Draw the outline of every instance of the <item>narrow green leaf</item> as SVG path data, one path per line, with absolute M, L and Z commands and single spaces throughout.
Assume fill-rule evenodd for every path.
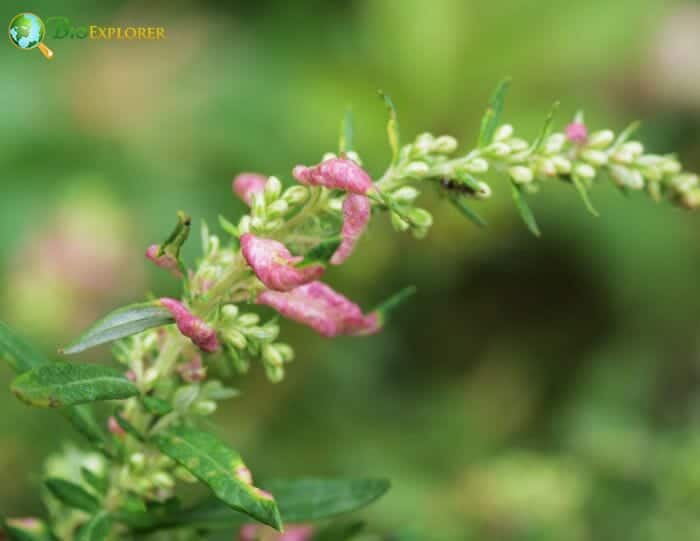
M 390 147 L 392 151 L 392 165 L 396 164 L 399 156 L 400 136 L 396 108 L 391 98 L 380 89 L 379 94 L 387 108 L 389 113 L 389 117 L 387 125 L 387 131 Z
M 191 217 L 182 211 L 178 211 L 177 214 L 178 221 L 175 227 L 169 236 L 160 247 L 158 253 L 159 256 L 166 254 L 179 261 L 180 251 L 183 245 L 189 236 L 191 225 Z
M 516 206 L 523 220 L 532 234 L 538 237 L 541 235 L 539 228 L 533 215 L 521 191 L 519 186 L 514 183 L 511 183 L 512 196 Z
M 82 510 L 91 513 L 96 512 L 100 505 L 98 499 L 84 489 L 79 485 L 60 478 L 49 478 L 44 481 L 46 486 L 53 496 L 69 507 Z
M 72 405 L 101 400 L 124 399 L 138 394 L 138 390 L 135 385 L 115 369 L 98 365 L 59 363 L 51 363 L 38 367 L 15 378 L 11 386 L 12 392 L 21 400 L 31 405 L 41 407 L 58 407 Z
M 576 189 L 584 203 L 588 211 L 593 215 L 597 217 L 599 214 L 592 204 L 589 197 L 588 191 L 582 179 L 581 179 L 575 175 L 572 175 L 572 181 Z
M 336 236 L 322 241 L 309 250 L 302 261 L 296 266 L 302 267 L 316 263 L 328 263 L 342 242 L 342 237 Z
M 634 121 L 623 130 L 618 136 L 611 147 L 614 148 L 623 143 L 627 141 L 639 128 L 641 124 L 640 121 Z
M 159 398 L 145 395 L 141 396 L 141 400 L 144 406 L 148 412 L 152 414 L 161 416 L 171 412 L 173 409 L 172 405 L 166 401 Z
M 90 348 L 138 333 L 148 329 L 172 323 L 174 320 L 170 312 L 158 304 L 158 301 L 152 301 L 147 303 L 135 304 L 118 309 L 97 322 L 84 333 L 75 341 L 60 352 L 64 354 L 72 354 L 81 352 Z
M 501 80 L 491 96 L 487 110 L 482 118 L 478 144 L 479 148 L 489 145 L 492 141 L 495 130 L 499 123 L 503 109 L 506 95 L 512 79 L 508 77 Z
M 282 523 L 278 507 L 274 500 L 258 489 L 248 484 L 236 473 L 245 466 L 240 456 L 213 435 L 188 427 L 180 426 L 163 431 L 155 437 L 156 446 L 165 454 L 177 462 L 210 488 L 217 497 L 232 508 L 242 512 L 265 524 L 269 525 L 281 531 Z
M 7 325 L 0 321 L 0 358 L 9 364 L 13 371 L 18 373 L 22 373 L 42 364 L 50 362 L 41 353 L 25 341 L 17 336 Z
M 553 120 L 555 114 L 561 102 L 557 101 L 552 105 L 540 132 L 535 140 L 528 150 L 528 155 L 532 154 L 538 151 L 546 138 L 549 134 Z
M 94 472 L 90 469 L 86 467 L 81 467 L 81 476 L 90 487 L 98 494 L 104 496 L 107 492 L 109 486 L 109 482 L 106 476 L 100 475 Z
M 349 541 L 358 535 L 364 528 L 365 524 L 361 521 L 355 521 L 353 522 L 343 522 L 331 524 L 322 529 L 312 537 L 312 541 Z
M 102 541 L 106 540 L 110 532 L 112 524 L 112 520 L 106 511 L 102 511 L 91 517 L 89 521 L 82 526 L 79 530 L 75 541 Z
M 238 228 L 231 222 L 223 216 L 219 214 L 218 218 L 221 228 L 232 236 L 238 238 L 240 235 Z
M 376 311 L 382 324 L 386 322 L 391 312 L 395 311 L 400 306 L 406 302 L 408 298 L 415 294 L 418 289 L 414 286 L 408 286 L 384 301 L 374 309 L 374 313 Z
M 36 518 L 9 518 L 4 521 L 0 534 L 4 532 L 10 541 L 51 541 L 52 537 L 49 529 L 44 522 Z
M 145 438 L 131 423 L 118 414 L 115 414 L 114 417 L 118 425 L 126 432 L 132 436 L 137 440 L 143 442 Z
M 354 124 L 353 114 L 352 110 L 348 107 L 341 123 L 341 127 L 339 145 L 339 153 L 346 153 L 354 150 L 353 144 L 354 144 L 353 140 Z
M 449 200 L 464 215 L 479 227 L 485 227 L 487 224 L 487 222 L 468 206 L 466 202 L 464 197 L 457 197 L 451 196 Z

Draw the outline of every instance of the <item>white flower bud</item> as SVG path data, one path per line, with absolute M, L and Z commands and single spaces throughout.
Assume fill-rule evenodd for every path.
M 256 216 L 255 216 L 250 220 L 250 225 L 253 230 L 261 230 L 265 228 L 265 222 L 263 218 Z
M 237 321 L 239 325 L 244 327 L 253 326 L 257 324 L 260 320 L 259 316 L 254 313 L 246 313 L 239 316 Z
M 518 138 L 513 138 L 506 142 L 510 148 L 511 152 L 520 152 L 525 150 L 529 148 L 529 144 L 525 140 Z
M 606 152 L 599 150 L 591 149 L 587 149 L 582 152 L 581 156 L 583 160 L 594 166 L 599 167 L 603 166 L 607 163 L 608 159 Z
M 279 366 L 267 364 L 265 364 L 265 371 L 268 378 L 271 383 L 278 383 L 282 381 L 284 377 L 284 370 L 283 366 Z
M 640 142 L 636 141 L 631 141 L 625 143 L 621 145 L 620 150 L 623 152 L 629 153 L 635 158 L 643 154 L 644 150 L 643 146 Z
M 414 146 L 415 150 L 420 154 L 426 154 L 430 152 L 433 146 L 434 142 L 434 138 L 432 134 L 426 132 L 419 135 L 416 139 Z
M 141 470 L 145 464 L 145 454 L 138 452 L 134 452 L 129 457 L 129 462 L 133 468 L 137 470 Z
M 251 214 L 253 217 L 262 218 L 265 216 L 265 199 L 264 194 L 260 193 L 255 193 L 253 196 L 251 208 Z
M 510 152 L 510 147 L 506 144 L 502 142 L 496 142 L 487 147 L 487 151 L 494 155 L 498 157 L 502 157 L 507 156 Z
M 514 131 L 513 126 L 509 124 L 503 124 L 496 129 L 493 137 L 494 141 L 503 141 L 509 138 L 513 135 Z
M 283 199 L 277 199 L 272 203 L 268 206 L 267 211 L 268 215 L 272 217 L 276 217 L 284 215 L 289 209 L 288 203 Z
M 164 472 L 157 472 L 151 476 L 151 480 L 154 486 L 162 488 L 166 488 L 168 489 L 173 487 L 175 483 L 172 477 L 168 474 Z
M 634 155 L 629 151 L 621 148 L 615 151 L 611 156 L 611 160 L 619 164 L 627 165 L 631 164 L 634 160 Z
M 239 312 L 238 307 L 234 304 L 225 304 L 221 309 L 221 314 L 222 318 L 226 321 L 231 321 L 235 320 Z
M 416 161 L 408 164 L 405 169 L 406 174 L 417 177 L 423 177 L 429 173 L 429 167 L 425 162 Z
M 291 346 L 287 344 L 283 343 L 274 344 L 275 349 L 279 352 L 283 359 L 285 363 L 291 362 L 294 358 L 294 352 Z
M 247 214 L 243 216 L 239 222 L 238 227 L 239 233 L 242 235 L 246 233 L 249 233 L 251 228 L 251 217 Z
M 419 196 L 419 191 L 415 188 L 411 186 L 404 186 L 393 192 L 392 196 L 395 201 L 405 204 L 409 204 L 413 202 Z
M 485 159 L 477 157 L 469 161 L 464 167 L 469 173 L 479 174 L 487 172 L 489 168 L 489 164 Z
M 610 130 L 603 130 L 592 133 L 588 138 L 587 146 L 591 148 L 598 149 L 606 148 L 608 146 L 613 142 L 614 138 L 614 133 Z
M 251 327 L 244 330 L 245 334 L 249 337 L 259 341 L 264 341 L 268 342 L 272 341 L 278 337 L 279 331 L 279 327 L 276 325 L 266 325 L 261 327 L 257 326 Z
M 686 208 L 692 210 L 700 207 L 700 189 L 695 189 L 684 193 L 681 199 L 681 204 Z
M 475 197 L 478 199 L 487 199 L 492 195 L 492 191 L 489 185 L 482 181 L 478 181 L 478 189 L 475 193 Z
M 342 212 L 343 199 L 341 198 L 331 198 L 328 202 L 328 208 L 331 210 L 338 212 Z
M 247 345 L 247 340 L 243 334 L 238 331 L 234 330 L 229 330 L 225 335 L 226 340 L 236 348 L 240 350 L 244 350 Z
M 433 151 L 440 153 L 450 153 L 455 151 L 458 145 L 457 141 L 454 137 L 446 135 L 438 137 L 435 141 L 433 147 Z
M 610 171 L 611 175 L 616 184 L 621 187 L 626 187 L 635 190 L 641 190 L 644 186 L 644 181 L 643 177 L 639 171 L 630 169 L 626 167 L 618 165 L 610 165 Z
M 337 158 L 337 155 L 334 153 L 328 152 L 323 154 L 322 159 L 321 161 L 324 162 L 333 159 Z
M 403 232 L 409 229 L 410 225 L 397 214 L 395 212 L 391 212 L 390 217 L 391 223 L 394 229 L 398 232 Z
M 309 193 L 307 188 L 303 186 L 297 185 L 291 187 L 286 190 L 283 195 L 283 199 L 291 205 L 299 204 L 305 201 L 308 197 Z
M 557 169 L 554 160 L 549 158 L 544 158 L 539 163 L 539 170 L 543 176 L 552 177 L 557 176 Z
M 666 159 L 661 156 L 653 154 L 647 154 L 639 157 L 636 162 L 639 166 L 646 167 L 655 168 L 660 167 L 664 163 Z
M 534 177 L 533 171 L 529 167 L 523 166 L 513 166 L 508 170 L 511 177 L 513 181 L 519 184 L 526 184 L 532 182 Z
M 590 180 L 596 177 L 596 170 L 590 165 L 586 163 L 579 163 L 574 166 L 573 173 L 577 176 L 583 179 Z
M 418 227 L 427 229 L 431 226 L 433 222 L 433 218 L 431 214 L 426 210 L 421 208 L 412 208 L 408 213 L 408 217 L 414 225 Z
M 566 141 L 566 136 L 562 133 L 554 133 L 549 136 L 546 140 L 544 146 L 544 152 L 550 155 L 559 153 L 562 149 Z
M 666 174 L 672 175 L 680 173 L 682 169 L 681 164 L 676 160 L 672 158 L 667 158 L 663 163 L 661 167 L 663 173 Z
M 280 366 L 284 363 L 284 359 L 277 349 L 273 346 L 269 344 L 265 344 L 262 349 L 262 357 L 265 362 L 271 365 L 276 366 Z
M 362 165 L 362 162 L 360 158 L 358 153 L 354 151 L 349 151 L 345 154 L 347 158 L 348 159 L 354 162 L 359 165 Z
M 281 192 L 282 188 L 282 184 L 278 178 L 274 176 L 270 176 L 266 181 L 264 190 L 266 202 L 270 202 L 275 201 L 279 196 Z
M 217 403 L 213 401 L 209 400 L 202 400 L 195 404 L 193 409 L 196 414 L 203 416 L 209 415 L 215 412 L 217 408 Z
M 672 186 L 677 190 L 681 192 L 687 192 L 698 186 L 698 176 L 694 174 L 689 173 L 685 173 L 677 176 L 671 181 Z

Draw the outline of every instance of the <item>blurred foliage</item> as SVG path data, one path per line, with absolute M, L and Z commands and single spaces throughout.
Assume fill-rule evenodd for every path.
M 43 17 L 66 15 L 77 23 L 164 25 L 169 39 L 154 44 L 46 39 L 57 55 L 49 63 L 37 52 L 19 52 L 7 44 L 0 52 L 5 75 L 0 81 L 3 180 L 0 201 L 0 316 L 51 353 L 84 326 L 87 319 L 113 305 L 141 299 L 148 290 L 171 295 L 175 286 L 166 274 L 146 266 L 143 253 L 148 243 L 162 239 L 179 207 L 215 225 L 218 213 L 233 216 L 243 208 L 230 193 L 230 179 L 241 170 L 257 170 L 290 181 L 292 165 L 313 162 L 337 145 L 339 120 L 350 103 L 356 116 L 355 144 L 372 174 L 380 174 L 389 157 L 379 87 L 393 96 L 405 137 L 424 130 L 450 133 L 472 146 L 490 89 L 506 73 L 515 79 L 503 118 L 533 136 L 554 98 L 563 102 L 555 122 L 561 125 L 581 106 L 591 127 L 621 128 L 634 118 L 645 119 L 640 138 L 659 153 L 676 149 L 690 170 L 700 170 L 700 86 L 700 4 L 658 0 L 494 2 L 484 0 L 224 3 L 220 2 L 63 2 L 38 0 L 30 7 Z M 532 201 L 544 237 L 538 241 L 527 233 L 512 207 L 505 180 L 482 210 L 491 227 L 479 231 L 436 196 L 430 204 L 438 222 L 424 242 L 396 235 L 379 219 L 350 263 L 330 272 L 329 280 L 368 307 L 401 286 L 415 282 L 420 293 L 383 334 L 371 338 L 325 341 L 292 324 L 285 324 L 299 355 L 284 384 L 272 387 L 259 371 L 238 382 L 244 394 L 218 416 L 253 470 L 273 475 L 376 474 L 393 478 L 393 491 L 366 514 L 373 527 L 402 539 L 489 539 L 515 541 L 619 539 L 662 540 L 700 536 L 700 425 L 700 280 L 698 218 L 638 197 L 626 199 L 603 185 L 592 194 L 601 218 L 591 218 L 570 189 L 550 190 Z M 0 489 L 0 512 L 15 516 L 40 513 L 36 483 L 44 457 L 62 447 L 70 432 L 48 412 L 29 411 L 7 392 L 0 395 L 0 469 L 7 473 Z M 2 4 L 5 20 L 28 7 L 13 1 Z M 185 256 L 195 258 L 199 248 L 190 241 Z

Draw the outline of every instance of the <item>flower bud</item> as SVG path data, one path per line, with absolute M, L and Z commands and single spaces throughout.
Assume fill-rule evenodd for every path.
M 438 137 L 435 141 L 433 145 L 433 151 L 439 153 L 443 153 L 447 154 L 455 151 L 458 145 L 457 141 L 454 137 L 446 135 Z
M 125 430 L 121 427 L 114 416 L 110 416 L 108 419 L 108 428 L 109 432 L 116 436 L 120 438 L 124 437 L 126 434 Z
M 229 330 L 225 335 L 226 340 L 232 345 L 236 348 L 240 350 L 244 350 L 247 345 L 247 340 L 243 334 L 236 330 Z
M 546 140 L 544 146 L 544 150 L 546 154 L 550 155 L 559 153 L 562 149 L 566 140 L 565 134 L 559 133 L 554 133 L 549 136 Z
M 416 199 L 420 192 L 415 188 L 411 186 L 404 186 L 393 192 L 392 196 L 395 201 L 399 203 L 406 204 L 410 204 Z
M 244 333 L 249 337 L 259 341 L 272 341 L 278 337 L 279 331 L 279 327 L 276 325 L 267 325 L 259 327 L 256 326 L 245 329 Z
M 281 382 L 284 378 L 284 370 L 283 366 L 279 366 L 267 364 L 264 365 L 266 375 L 271 383 L 277 383 Z
M 132 467 L 138 471 L 142 470 L 145 464 L 145 455 L 140 452 L 134 452 L 129 457 L 129 462 Z
M 321 160 L 323 162 L 338 158 L 336 154 L 331 152 L 326 152 L 328 153 L 324 153 Z
M 277 350 L 282 357 L 284 362 L 287 363 L 291 362 L 294 358 L 294 351 L 291 346 L 285 343 L 281 343 L 277 342 L 279 343 L 274 344 L 275 349 Z
M 346 153 L 346 157 L 361 166 L 362 165 L 362 161 L 359 156 L 357 152 L 353 151 L 349 151 Z
M 260 318 L 257 314 L 253 313 L 246 313 L 239 316 L 237 321 L 240 326 L 246 327 L 253 326 L 259 323 Z
M 192 484 L 198 482 L 198 479 L 187 470 L 180 466 L 179 466 L 174 469 L 173 473 L 176 478 L 184 482 Z
M 591 148 L 598 149 L 606 148 L 608 146 L 613 142 L 614 138 L 614 133 L 610 130 L 602 130 L 592 133 L 588 139 L 587 146 Z
M 620 150 L 623 152 L 631 154 L 635 158 L 643 154 L 644 150 L 643 146 L 640 142 L 636 141 L 631 141 L 625 143 L 621 145 Z
M 390 220 L 393 227 L 397 232 L 403 232 L 409 229 L 410 225 L 402 218 L 395 212 L 390 212 Z
M 513 138 L 506 142 L 512 152 L 520 152 L 525 150 L 530 146 L 525 140 L 518 138 Z
M 246 214 L 241 218 L 239 222 L 238 229 L 240 234 L 244 234 L 250 232 L 251 228 L 251 219 L 250 215 Z
M 196 399 L 199 393 L 199 384 L 191 384 L 180 387 L 176 390 L 173 397 L 173 406 L 175 410 L 182 413 L 187 411 Z
M 696 188 L 683 194 L 681 198 L 681 205 L 687 209 L 692 210 L 696 209 L 700 207 L 700 189 Z
M 265 216 L 265 198 L 263 193 L 257 193 L 252 196 L 252 200 L 251 213 L 254 218 L 259 218 Z
M 206 416 L 211 414 L 215 412 L 217 408 L 216 402 L 209 400 L 203 400 L 197 402 L 194 406 L 193 411 L 198 415 L 202 416 Z
M 600 167 L 606 164 L 608 160 L 608 156 L 604 151 L 592 149 L 587 149 L 582 152 L 581 158 L 593 166 Z
M 284 363 L 284 359 L 277 349 L 273 345 L 267 344 L 262 347 L 262 357 L 265 362 L 271 365 L 280 366 Z
M 637 160 L 637 165 L 644 167 L 653 168 L 657 168 L 661 166 L 667 160 L 663 157 L 658 155 L 653 154 L 641 155 Z
M 509 173 L 513 181 L 519 184 L 526 184 L 532 182 L 534 177 L 532 170 L 528 167 L 524 166 L 514 166 L 509 169 Z
M 496 141 L 503 141 L 509 138 L 513 135 L 514 131 L 513 126 L 509 124 L 503 124 L 496 129 L 494 133 L 493 140 Z
M 487 172 L 489 168 L 489 164 L 485 159 L 476 157 L 463 166 L 468 172 L 478 174 Z
M 154 486 L 161 488 L 167 488 L 165 489 L 173 488 L 175 483 L 172 477 L 168 474 L 164 472 L 157 472 L 151 476 L 151 480 Z
M 663 173 L 665 174 L 672 175 L 680 173 L 682 169 L 681 165 L 676 159 L 672 158 L 667 158 L 663 163 L 661 167 Z
M 423 177 L 429 173 L 429 166 L 424 162 L 416 161 L 408 164 L 405 169 L 405 173 L 408 175 L 418 177 Z
M 419 208 L 413 208 L 408 211 L 407 215 L 411 222 L 416 226 L 423 229 L 429 228 L 433 222 L 433 217 L 427 210 Z
M 539 161 L 539 170 L 542 175 L 548 177 L 553 177 L 557 175 L 557 169 L 554 160 L 549 158 L 546 158 Z
M 502 157 L 507 156 L 510 152 L 510 147 L 506 144 L 502 142 L 496 142 L 487 147 L 487 151 L 494 155 L 498 157 Z
M 677 191 L 682 192 L 687 192 L 698 186 L 698 176 L 694 174 L 689 173 L 685 173 L 677 176 L 671 180 L 671 184 Z
M 276 200 L 280 195 L 282 189 L 282 185 L 279 179 L 274 176 L 270 176 L 267 180 L 265 184 L 264 192 L 265 198 L 267 202 L 272 202 Z
M 238 315 L 239 311 L 238 307 L 234 304 L 225 304 L 221 309 L 221 316 L 224 321 L 232 321 L 236 319 Z
M 616 184 L 621 187 L 624 187 L 635 190 L 641 190 L 644 186 L 644 180 L 640 172 L 636 170 L 632 170 L 626 167 L 619 165 L 610 165 L 610 174 Z
M 474 194 L 477 199 L 487 199 L 492 195 L 492 191 L 489 185 L 482 181 L 478 181 L 478 188 Z
M 286 189 L 282 197 L 290 205 L 295 205 L 299 204 L 303 202 L 308 198 L 309 192 L 307 188 L 303 186 L 293 186 L 287 189 Z
M 416 138 L 416 142 L 414 143 L 414 147 L 419 154 L 425 154 L 429 153 L 434 143 L 434 139 L 431 133 L 422 133 Z
M 586 142 L 587 138 L 587 129 L 584 123 L 579 121 L 575 121 L 567 125 L 565 129 L 566 137 L 569 141 L 573 143 L 582 144 Z
M 578 162 L 574 167 L 573 172 L 577 177 L 588 180 L 595 178 L 596 174 L 595 170 L 590 164 Z

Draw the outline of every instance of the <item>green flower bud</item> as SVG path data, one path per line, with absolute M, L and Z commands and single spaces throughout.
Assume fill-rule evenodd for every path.
M 308 187 L 297 185 L 289 188 L 285 191 L 282 197 L 290 205 L 295 205 L 305 202 L 309 195 Z
M 433 151 L 439 153 L 450 153 L 455 151 L 458 145 L 457 141 L 454 137 L 446 135 L 438 137 L 435 141 L 433 145 Z
M 549 136 L 546 140 L 544 146 L 544 152 L 549 155 L 557 154 L 561 151 L 566 141 L 566 136 L 562 133 L 554 133 Z
M 423 177 L 429 173 L 429 166 L 425 162 L 415 161 L 417 162 L 412 162 L 407 165 L 404 170 L 407 175 L 417 177 Z
M 282 356 L 279 352 L 274 346 L 270 344 L 265 344 L 262 349 L 262 357 L 265 362 L 269 364 L 279 366 L 283 364 L 284 360 Z
M 390 217 L 391 223 L 394 229 L 398 232 L 403 232 L 409 229 L 410 225 L 402 218 L 395 212 L 391 212 Z
M 260 193 L 254 193 L 252 199 L 251 214 L 254 218 L 261 218 L 265 216 L 265 198 L 264 194 Z
M 507 144 L 512 152 L 520 152 L 525 150 L 529 148 L 528 142 L 522 139 L 518 138 L 513 138 L 509 140 L 508 139 Z
M 265 200 L 269 203 L 274 201 L 278 199 L 280 195 L 282 189 L 282 185 L 279 179 L 274 176 L 270 176 L 267 180 L 265 184 L 264 192 Z
M 564 157 L 558 156 L 552 156 L 551 160 L 555 167 L 558 174 L 570 174 L 572 166 L 570 161 Z
M 221 309 L 221 316 L 224 321 L 233 321 L 237 318 L 239 311 L 238 307 L 234 304 L 225 304 Z
M 362 165 L 362 161 L 360 157 L 357 152 L 353 151 L 349 151 L 346 153 L 346 157 L 359 165 Z
M 249 233 L 251 229 L 251 219 L 250 215 L 245 214 L 240 220 L 238 226 L 239 233 L 242 235 L 242 234 Z
M 411 204 L 416 199 L 419 194 L 419 191 L 413 187 L 409 186 L 404 186 L 395 191 L 392 195 L 393 198 L 396 202 L 404 204 Z
M 294 351 L 291 346 L 285 343 L 277 343 L 273 345 L 282 357 L 284 362 L 287 363 L 291 362 L 294 358 Z
M 641 190 L 644 186 L 644 181 L 643 177 L 639 171 L 630 169 L 620 165 L 610 165 L 610 174 L 616 184 L 621 187 L 624 187 L 635 190 Z
M 491 197 L 492 191 L 489 185 L 482 181 L 478 181 L 478 189 L 475 193 L 474 196 L 478 199 L 482 200 Z
M 608 160 L 608 156 L 605 152 L 600 150 L 589 149 L 583 151 L 581 155 L 582 159 L 594 166 L 600 167 L 606 164 Z
M 331 152 L 328 152 L 323 154 L 321 162 L 322 161 L 323 162 L 337 158 L 337 156 L 336 154 Z
M 539 173 L 543 176 L 549 177 L 553 177 L 557 175 L 557 169 L 553 159 L 546 158 L 539 161 L 538 166 Z
M 154 486 L 161 488 L 167 488 L 165 489 L 173 488 L 175 483 L 172 477 L 168 474 L 164 472 L 157 472 L 151 476 L 151 480 Z
M 681 165 L 676 159 L 672 158 L 667 158 L 663 163 L 661 167 L 663 173 L 665 174 L 672 175 L 680 173 L 682 169 Z
M 251 327 L 244 330 L 245 334 L 249 337 L 259 341 L 264 341 L 268 342 L 276 339 L 279 333 L 279 325 L 266 325 L 261 327 Z
M 502 157 L 507 156 L 510 152 L 510 148 L 507 144 L 500 142 L 496 142 L 487 147 L 486 151 L 493 155 L 498 157 Z
M 635 158 L 642 155 L 644 151 L 644 147 L 640 142 L 636 141 L 632 141 L 621 144 L 620 151 L 629 153 Z
M 230 330 L 225 333 L 224 337 L 231 345 L 240 350 L 244 350 L 247 345 L 247 341 L 245 337 L 242 333 L 237 330 Z
M 272 365 L 270 364 L 265 364 L 264 366 L 266 374 L 271 383 L 278 383 L 282 381 L 284 377 L 284 370 L 283 366 Z
M 146 460 L 144 454 L 139 452 L 134 452 L 129 457 L 129 462 L 132 467 L 137 471 L 141 471 L 145 464 Z
M 201 400 L 194 404 L 193 410 L 195 414 L 202 416 L 206 416 L 211 414 L 215 412 L 217 408 L 217 403 L 213 401 L 209 400 Z
M 684 193 L 681 198 L 681 204 L 687 209 L 692 210 L 700 207 L 700 189 L 696 188 Z
M 573 172 L 577 177 L 588 180 L 595 178 L 596 174 L 595 170 L 590 164 L 578 162 L 574 167 Z
M 509 124 L 503 124 L 496 129 L 494 133 L 493 140 L 496 141 L 503 141 L 509 138 L 513 135 L 514 131 L 513 126 Z
M 259 323 L 260 318 L 257 314 L 253 313 L 246 313 L 239 316 L 237 321 L 239 325 L 244 327 L 253 326 Z
M 336 212 L 342 212 L 343 199 L 341 198 L 331 198 L 328 202 L 328 208 Z
M 590 148 L 599 149 L 605 148 L 613 142 L 614 138 L 614 133 L 610 130 L 603 130 L 592 133 L 588 138 L 587 146 Z
M 434 142 L 434 138 L 431 134 L 426 132 L 419 135 L 414 143 L 414 147 L 418 154 L 425 154 L 429 153 L 433 146 Z
M 273 217 L 278 217 L 286 214 L 289 209 L 288 203 L 283 199 L 277 199 L 268 206 L 267 209 L 268 216 Z
M 529 167 L 523 166 L 513 166 L 508 170 L 511 177 L 514 182 L 520 184 L 527 184 L 533 181 L 534 175 L 532 171 Z
M 697 174 L 685 173 L 675 177 L 671 180 L 671 184 L 677 191 L 682 192 L 687 192 L 697 187 L 699 182 Z
M 433 217 L 427 210 L 419 208 L 412 208 L 407 214 L 409 218 L 414 225 L 419 228 L 426 229 L 432 225 L 433 221 Z
M 489 168 L 489 164 L 485 159 L 476 157 L 463 166 L 468 172 L 478 174 L 487 172 Z

